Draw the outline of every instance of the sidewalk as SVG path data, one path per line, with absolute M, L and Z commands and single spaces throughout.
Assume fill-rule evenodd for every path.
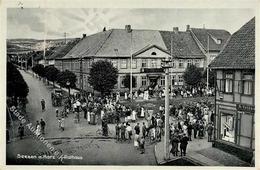
M 155 155 L 157 163 L 157 164 L 162 165 L 169 164 L 178 166 L 177 165 L 179 164 L 174 164 L 174 162 L 178 162 L 180 160 L 185 160 L 195 165 L 206 166 L 249 166 L 249 164 L 241 160 L 235 156 L 220 150 L 212 147 L 212 143 L 208 142 L 207 143 L 207 138 L 203 138 L 205 139 L 196 139 L 192 141 L 190 141 L 187 148 L 187 152 L 186 156 L 182 157 L 179 156 L 174 158 L 172 154 L 170 154 L 170 158 L 167 162 L 164 158 L 164 141 L 159 142 L 155 146 Z M 170 146 L 169 150 L 172 147 Z

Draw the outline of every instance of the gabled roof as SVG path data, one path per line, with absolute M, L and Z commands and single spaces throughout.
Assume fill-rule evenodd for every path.
M 148 45 L 146 46 L 133 54 L 133 56 L 136 56 L 143 53 L 144 52 L 152 48 L 156 48 L 170 55 L 169 51 L 167 51 L 167 50 L 160 47 L 161 46 L 153 45 Z
M 199 48 L 189 32 L 184 32 L 178 31 L 178 33 L 176 33 L 168 31 L 160 31 L 162 37 L 167 48 L 170 53 L 171 51 L 171 36 L 172 38 L 172 52 L 173 57 L 180 58 L 204 58 L 205 56 Z
M 251 20 L 244 25 L 236 32 L 232 35 L 228 43 L 221 53 L 214 59 L 210 65 L 213 69 L 254 69 L 255 67 L 255 18 L 252 18 Z
M 212 51 L 221 51 L 230 37 L 230 33 L 228 31 L 220 29 L 213 29 L 195 28 L 191 28 L 190 30 L 196 37 L 199 41 L 199 44 L 203 46 L 201 47 L 205 50 L 207 50 L 208 42 L 208 36 L 210 37 L 209 42 L 209 50 Z M 219 45 L 217 42 L 217 40 L 220 40 L 221 42 Z
M 55 47 L 53 51 L 54 51 L 53 54 L 52 54 L 48 56 L 46 56 L 46 59 L 49 60 L 58 59 L 64 57 L 78 42 L 79 44 L 80 39 L 78 37 L 77 39 L 69 41 L 68 43 L 62 46 L 56 47 Z

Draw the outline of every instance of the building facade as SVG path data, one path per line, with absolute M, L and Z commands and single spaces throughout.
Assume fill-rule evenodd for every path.
M 90 36 L 86 36 L 73 48 L 63 57 L 59 59 L 55 59 L 55 66 L 61 70 L 69 70 L 75 73 L 78 78 L 77 86 L 80 87 L 79 82 L 80 72 L 83 72 L 83 88 L 87 91 L 92 91 L 91 87 L 88 82 L 89 71 L 92 63 L 101 60 L 106 60 L 111 62 L 119 71 L 118 82 L 115 86 L 115 90 L 123 91 L 128 90 L 124 86 L 122 82 L 125 76 L 131 72 L 136 79 L 136 83 L 133 87 L 133 90 L 144 89 L 152 85 L 164 86 L 165 82 L 164 73 L 161 64 L 162 59 L 168 57 L 172 57 L 174 67 L 170 69 L 170 86 L 182 86 L 184 83 L 183 78 L 183 74 L 187 66 L 194 64 L 195 65 L 203 70 L 206 66 L 206 57 L 205 53 L 194 39 L 195 34 L 191 33 L 192 29 L 189 28 L 185 31 L 179 31 L 176 27 L 171 31 L 141 30 L 132 30 L 128 24 L 125 29 L 114 29 L 98 33 Z M 226 38 L 222 40 L 222 48 L 230 35 L 226 30 Z M 82 60 L 82 70 L 80 70 L 80 57 Z M 131 55 L 132 57 L 132 69 L 131 66 Z
M 255 148 L 255 89 L 255 22 L 254 18 L 232 35 L 230 40 L 225 48 L 209 66 L 216 71 L 216 101 L 215 138 L 214 145 L 237 156 L 246 161 L 250 162 Z

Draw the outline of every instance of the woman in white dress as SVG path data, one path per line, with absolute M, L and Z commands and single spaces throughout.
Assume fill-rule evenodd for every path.
M 142 106 L 141 111 L 141 117 L 143 118 L 145 116 L 144 109 Z
M 37 136 L 41 135 L 41 129 L 40 124 L 37 124 L 36 128 L 36 132 Z
M 134 139 L 134 148 L 135 146 L 138 150 L 139 144 L 139 135 L 137 134 L 135 134 Z

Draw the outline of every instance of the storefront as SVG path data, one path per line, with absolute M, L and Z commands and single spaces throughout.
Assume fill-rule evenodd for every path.
M 215 134 L 215 140 L 213 144 L 214 146 L 219 148 L 225 151 L 231 152 L 232 154 L 236 154 L 243 159 L 245 157 L 251 157 L 253 152 L 255 148 L 255 128 L 254 124 L 255 122 L 254 118 L 255 108 L 253 105 L 239 104 L 231 104 L 230 102 L 228 107 L 227 103 L 221 102 L 217 102 L 217 114 Z

